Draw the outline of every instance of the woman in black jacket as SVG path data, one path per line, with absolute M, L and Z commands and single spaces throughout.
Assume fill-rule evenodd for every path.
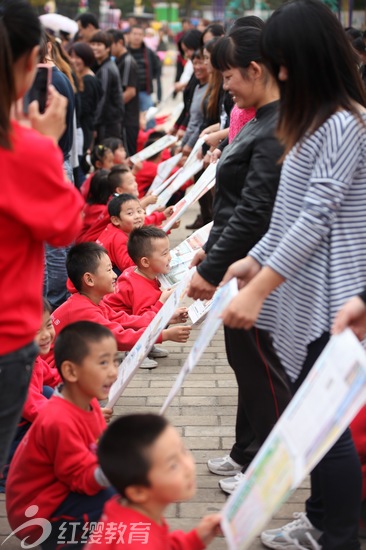
M 212 52 L 211 63 L 223 72 L 225 88 L 229 90 L 239 108 L 255 107 L 257 116 L 246 124 L 230 144 L 224 150 L 218 164 L 213 212 L 214 224 L 204 250 L 198 252 L 193 263 L 198 266 L 188 292 L 191 297 L 204 299 L 211 298 L 227 269 L 236 260 L 242 258 L 267 231 L 278 186 L 281 168 L 279 162 L 283 151 L 275 136 L 278 112 L 279 91 L 274 80 L 261 61 L 259 49 L 260 29 L 248 27 L 238 29 L 219 41 Z M 208 460 L 209 470 L 219 475 L 232 476 L 218 482 L 225 492 L 231 493 L 242 478 L 247 467 L 291 398 L 286 376 L 273 350 L 268 334 L 255 328 L 250 331 L 225 329 L 225 338 L 228 360 L 235 373 L 239 389 L 236 429 L 236 441 L 229 456 Z

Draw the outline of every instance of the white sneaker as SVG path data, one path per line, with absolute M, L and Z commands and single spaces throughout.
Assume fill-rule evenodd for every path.
M 209 459 L 207 464 L 209 471 L 215 474 L 225 476 L 232 476 L 242 471 L 242 466 L 234 461 L 229 455 L 225 455 L 224 457 L 218 458 Z
M 293 514 L 294 520 L 280 528 L 263 531 L 261 534 L 261 541 L 267 548 L 278 549 L 294 550 L 298 549 L 303 550 L 321 550 L 321 547 L 318 542 L 318 541 L 323 532 L 313 526 L 304 512 L 302 512 Z
M 139 367 L 139 368 L 144 369 L 152 369 L 157 367 L 158 365 L 159 364 L 155 361 L 146 357 Z
M 154 345 L 150 351 L 148 355 L 148 357 L 152 359 L 159 358 L 163 358 L 168 356 L 169 354 L 168 350 Z
M 245 474 L 241 472 L 240 472 L 235 475 L 235 476 L 223 479 L 219 481 L 219 485 L 222 490 L 223 491 L 228 494 L 232 494 L 238 486 L 242 481 L 242 480 L 246 478 Z

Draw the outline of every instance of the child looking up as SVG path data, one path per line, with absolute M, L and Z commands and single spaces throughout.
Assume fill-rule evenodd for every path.
M 148 311 L 140 316 L 131 316 L 122 311 L 117 314 L 106 304 L 102 300 L 105 295 L 113 292 L 117 276 L 113 271 L 111 262 L 105 249 L 96 243 L 89 242 L 78 244 L 71 248 L 68 254 L 66 265 L 68 276 L 78 292 L 71 295 L 69 299 L 53 313 L 52 317 L 57 335 L 66 325 L 78 321 L 87 320 L 96 322 L 105 326 L 111 330 L 115 337 L 120 351 L 130 351 L 156 314 L 152 311 Z M 177 326 L 163 330 L 158 342 L 169 340 L 181 342 L 187 342 L 191 327 Z
M 108 210 L 110 217 L 110 222 L 99 236 L 97 242 L 105 247 L 111 260 L 117 274 L 121 274 L 126 268 L 134 265 L 134 261 L 130 257 L 127 250 L 128 237 L 132 230 L 143 225 L 145 220 L 145 214 L 138 199 L 132 195 L 124 193 L 113 198 L 108 205 Z
M 196 486 L 195 465 L 191 453 L 185 448 L 182 440 L 177 432 L 164 417 L 152 414 L 136 414 L 119 418 L 111 424 L 101 439 L 98 449 L 98 458 L 103 471 L 118 493 L 105 506 L 101 519 L 102 529 L 90 537 L 86 550 L 116 550 L 127 546 L 131 550 L 139 550 L 143 548 L 155 550 L 202 550 L 219 533 L 220 514 L 212 514 L 202 519 L 195 529 L 188 533 L 177 531 L 170 532 L 164 518 L 164 511 L 169 504 L 180 501 L 187 501 L 195 494 Z M 119 534 L 108 531 L 110 525 L 122 523 L 127 526 L 121 541 Z M 133 524 L 141 526 L 138 532 L 133 530 Z
M 38 415 L 22 444 L 16 452 L 9 471 L 6 500 L 8 519 L 13 531 L 26 522 L 32 508 L 32 519 L 17 535 L 23 539 L 29 535 L 27 542 L 35 542 L 42 533 L 45 527 L 40 528 L 41 520 L 47 519 L 53 528 L 46 541 L 42 542 L 42 550 L 52 550 L 63 543 L 72 542 L 74 548 L 80 548 L 84 545 L 89 522 L 98 521 L 105 503 L 114 493 L 99 467 L 95 451 L 97 443 L 106 426 L 98 401 L 106 399 L 111 386 L 116 379 L 119 362 L 116 342 L 112 334 L 106 327 L 90 322 L 79 322 L 68 326 L 59 334 L 54 348 L 56 365 L 64 384 L 53 396 Z

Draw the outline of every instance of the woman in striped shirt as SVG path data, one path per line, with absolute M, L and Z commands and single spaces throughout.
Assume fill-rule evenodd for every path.
M 249 328 L 254 325 L 271 332 L 276 351 L 296 390 L 328 341 L 332 322 L 338 310 L 346 300 L 363 289 L 366 282 L 366 110 L 366 96 L 357 69 L 356 59 L 339 22 L 327 7 L 317 0 L 298 0 L 281 6 L 268 21 L 262 35 L 262 53 L 279 84 L 281 93 L 280 116 L 277 134 L 285 148 L 285 156 L 278 193 L 269 230 L 244 260 L 237 262 L 230 267 L 223 281 L 237 275 L 243 288 L 224 313 L 224 323 L 231 328 Z M 281 529 L 263 532 L 261 541 L 270 548 L 321 548 L 325 550 L 354 550 L 359 548 L 358 533 L 361 493 L 360 464 L 348 429 L 312 473 L 312 492 L 306 506 L 306 514 L 300 514 L 297 520 Z

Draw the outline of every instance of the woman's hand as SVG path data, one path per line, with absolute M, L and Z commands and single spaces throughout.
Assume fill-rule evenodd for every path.
M 195 300 L 198 299 L 204 300 L 205 299 L 211 299 L 214 294 L 216 290 L 216 286 L 209 283 L 197 272 L 195 272 L 192 277 L 190 284 L 188 288 L 187 295 Z
M 28 113 L 31 126 L 40 133 L 53 139 L 56 145 L 66 129 L 66 114 L 68 99 L 62 95 L 61 96 L 51 84 L 49 88 L 49 93 L 46 110 L 42 115 L 39 111 L 39 106 L 37 101 L 30 102 Z
M 331 330 L 332 334 L 339 334 L 347 327 L 351 328 L 358 338 L 361 340 L 366 336 L 366 305 L 359 296 L 355 296 L 345 303 L 336 316 Z
M 222 151 L 219 149 L 214 149 L 213 153 L 212 151 L 211 160 L 210 158 L 211 163 L 214 163 L 218 161 L 222 154 Z
M 261 269 L 261 265 L 253 258 L 249 256 L 234 263 L 229 267 L 224 276 L 220 286 L 222 286 L 235 277 L 238 279 L 238 288 L 241 289 L 258 274 Z
M 206 256 L 206 253 L 202 248 L 198 250 L 193 258 L 191 263 L 189 267 L 190 268 L 197 266 L 204 260 Z
M 234 329 L 242 329 L 249 330 L 255 323 L 263 305 L 264 297 L 258 293 L 258 295 L 249 285 L 241 290 L 237 296 L 233 299 L 227 308 L 223 312 L 222 317 L 224 325 Z

